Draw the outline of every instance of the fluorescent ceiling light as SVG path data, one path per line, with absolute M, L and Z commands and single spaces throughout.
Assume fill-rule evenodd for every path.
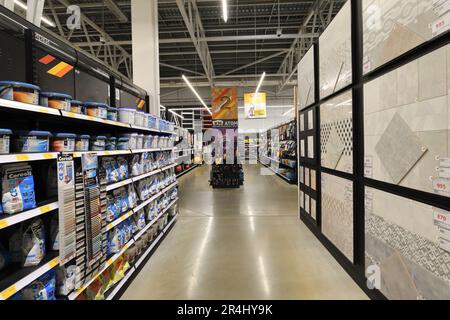
M 295 108 L 293 108 L 291 109 L 282 115 L 285 116 L 286 116 L 292 112 L 296 111 L 295 110 Z
M 41 21 L 51 27 L 55 27 L 55 25 L 51 20 L 46 17 L 42 16 Z M 29 10 L 28 9 L 27 5 L 20 1 L 16 0 L 14 2 L 20 7 L 25 10 Z
M 263 73 L 260 80 L 256 90 L 255 93 L 255 94 L 259 93 L 259 91 L 261 87 L 263 82 L 266 75 L 266 72 L 263 72 Z
M 181 115 L 172 110 L 169 110 L 169 112 L 178 117 L 184 120 L 185 119 L 184 116 Z
M 212 111 L 210 109 L 203 100 L 194 88 L 186 77 L 185 75 L 182 75 L 183 80 L 185 81 L 188 86 L 195 95 L 197 98 L 202 104 L 208 112 L 212 115 Z
M 223 17 L 224 21 L 227 22 L 228 20 L 228 11 L 227 0 L 222 0 Z

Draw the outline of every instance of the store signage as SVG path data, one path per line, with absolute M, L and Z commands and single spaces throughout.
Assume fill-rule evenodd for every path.
M 247 93 L 244 95 L 245 111 L 245 115 L 247 119 L 263 119 L 267 118 L 266 93 Z
M 212 111 L 213 115 L 212 116 L 213 120 L 238 120 L 238 103 L 237 88 L 219 88 L 215 87 L 217 88 L 212 88 L 211 96 L 212 102 L 211 101 Z

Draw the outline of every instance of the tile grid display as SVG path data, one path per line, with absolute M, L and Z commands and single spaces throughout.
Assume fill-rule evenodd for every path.
M 450 208 L 448 198 L 450 194 L 450 110 L 450 48 L 448 37 L 450 11 L 446 1 L 412 1 L 350 0 L 314 46 L 314 60 L 308 54 L 299 65 L 305 70 L 299 73 L 299 95 L 306 94 L 306 86 L 312 79 L 310 68 L 313 62 L 316 100 L 310 105 L 301 104 L 298 116 L 300 145 L 299 182 L 300 215 L 302 219 L 366 293 L 374 299 L 447 299 L 450 295 L 450 282 L 448 278 L 448 263 L 450 256 Z M 317 131 L 315 162 L 308 158 L 308 136 L 300 130 L 307 127 L 307 110 L 316 112 L 315 124 Z M 381 270 L 381 287 L 374 290 L 367 289 L 366 270 L 374 265 Z M 308 191 L 313 167 L 316 176 L 317 222 L 311 219 L 311 196 Z M 300 101 L 311 102 L 309 96 Z M 333 46 L 327 39 L 333 38 Z M 340 30 L 352 30 L 347 33 Z

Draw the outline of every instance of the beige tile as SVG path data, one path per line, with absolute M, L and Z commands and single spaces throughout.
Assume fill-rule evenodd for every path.
M 419 97 L 421 101 L 445 95 L 447 94 L 447 90 L 446 86 L 447 80 L 447 59 L 446 48 L 441 48 L 419 59 Z
M 416 60 L 402 67 L 397 70 L 397 81 L 398 85 L 397 98 L 397 105 L 402 105 L 411 104 L 417 101 L 419 97 L 419 91 L 418 68 L 418 61 Z

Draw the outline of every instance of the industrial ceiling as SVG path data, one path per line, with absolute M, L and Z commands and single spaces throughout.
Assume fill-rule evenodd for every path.
M 182 82 L 181 77 L 184 73 L 199 84 L 210 85 L 217 81 L 239 82 L 257 79 L 264 70 L 267 74 L 267 81 L 277 84 L 279 91 L 294 79 L 296 64 L 344 4 L 344 0 L 228 0 L 229 18 L 226 24 L 222 17 L 222 0 L 159 0 L 159 21 L 161 84 L 166 87 L 178 87 Z M 54 22 L 54 27 L 45 26 L 77 46 L 85 50 L 131 78 L 132 70 L 131 1 L 95 0 L 45 0 L 44 15 Z M 65 22 L 69 16 L 66 9 L 71 5 L 79 6 L 82 14 L 81 29 L 73 31 L 68 29 Z

